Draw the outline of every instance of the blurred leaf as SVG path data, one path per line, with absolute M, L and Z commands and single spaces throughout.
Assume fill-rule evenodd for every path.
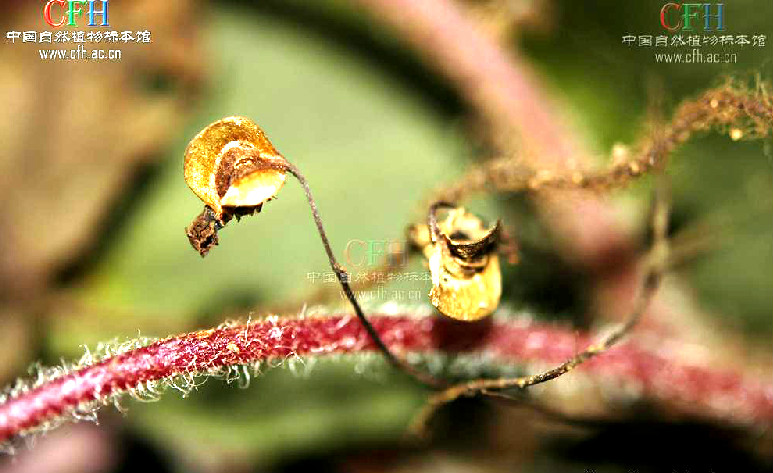
M 5 42 L 0 46 L 0 100 L 4 105 L 0 112 L 0 199 L 13 205 L 3 205 L 3 221 L 10 222 L 0 242 L 0 280 L 5 291 L 17 298 L 28 296 L 46 285 L 51 277 L 68 265 L 78 262 L 102 230 L 101 224 L 108 219 L 108 211 L 129 187 L 138 169 L 154 159 L 176 129 L 192 102 L 192 93 L 199 78 L 197 29 L 191 21 L 193 9 L 189 2 L 179 1 L 162 2 L 137 1 L 112 5 L 110 11 L 114 29 L 137 31 L 147 29 L 152 32 L 153 45 L 119 43 L 113 47 L 122 49 L 122 61 L 41 61 L 37 43 Z M 12 27 L 18 30 L 44 31 L 40 2 L 30 2 L 17 12 Z M 162 77 L 179 84 L 179 89 L 162 94 L 149 91 L 141 85 L 147 76 Z M 53 43 L 50 48 L 62 49 L 74 45 Z

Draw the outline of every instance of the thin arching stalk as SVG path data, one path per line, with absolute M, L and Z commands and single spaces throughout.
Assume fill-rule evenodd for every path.
M 349 276 L 345 269 L 337 262 L 324 228 L 319 212 L 306 179 L 297 167 L 287 161 L 286 170 L 294 176 L 303 188 L 312 213 L 313 218 L 329 261 L 331 268 L 335 274 L 346 296 L 353 308 L 358 318 L 375 344 L 393 366 L 412 377 L 421 383 L 429 387 L 437 389 L 445 387 L 446 383 L 425 372 L 416 369 L 393 353 L 386 345 L 366 317 L 359 304 L 349 284 Z

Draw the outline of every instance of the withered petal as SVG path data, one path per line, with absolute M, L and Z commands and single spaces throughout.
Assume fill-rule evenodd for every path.
M 501 221 L 498 220 L 493 228 L 492 228 L 480 239 L 470 242 L 465 242 L 455 241 L 448 237 L 445 233 L 441 233 L 442 238 L 444 239 L 452 255 L 464 259 L 475 259 L 491 253 L 496 250 L 500 236 Z
M 227 189 L 220 202 L 222 207 L 229 206 L 235 207 L 239 206 L 254 207 L 262 204 L 277 194 L 281 189 L 285 182 L 286 176 L 285 172 L 273 170 L 257 170 L 244 176 L 232 183 Z
M 449 272 L 443 261 L 442 251 L 439 247 L 436 252 L 430 259 L 430 271 L 432 275 L 433 286 L 430 292 L 430 301 L 442 314 L 456 320 L 469 321 L 479 320 L 492 314 L 498 306 L 501 296 L 501 273 L 497 254 L 489 256 L 484 268 L 470 276 L 463 276 Z

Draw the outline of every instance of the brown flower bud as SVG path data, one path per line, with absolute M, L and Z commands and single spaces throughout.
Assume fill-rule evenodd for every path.
M 263 204 L 274 197 L 283 186 L 286 178 L 287 161 L 276 150 L 260 128 L 250 119 L 242 117 L 227 117 L 209 125 L 192 139 L 185 152 L 184 173 L 186 182 L 191 189 L 206 205 L 205 209 L 186 230 L 191 244 L 203 257 L 218 241 L 216 232 L 232 218 L 260 212 Z

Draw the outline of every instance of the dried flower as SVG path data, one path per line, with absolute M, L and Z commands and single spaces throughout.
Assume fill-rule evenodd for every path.
M 418 225 L 410 228 L 409 237 L 414 245 L 420 248 L 428 260 L 433 286 L 430 292 L 431 303 L 443 314 L 456 320 L 473 321 L 489 316 L 497 307 L 501 296 L 501 275 L 498 256 L 496 252 L 500 237 L 500 222 L 488 230 L 481 220 L 461 207 L 453 207 L 448 204 L 437 204 L 431 209 L 429 225 Z M 434 217 L 437 207 L 450 208 L 445 219 L 438 223 Z
M 205 204 L 205 209 L 185 231 L 193 247 L 204 257 L 210 248 L 218 243 L 217 231 L 233 218 L 260 212 L 263 204 L 274 197 L 284 185 L 288 163 L 274 147 L 257 124 L 245 117 L 227 117 L 209 125 L 192 139 L 185 152 L 184 171 L 186 183 Z

